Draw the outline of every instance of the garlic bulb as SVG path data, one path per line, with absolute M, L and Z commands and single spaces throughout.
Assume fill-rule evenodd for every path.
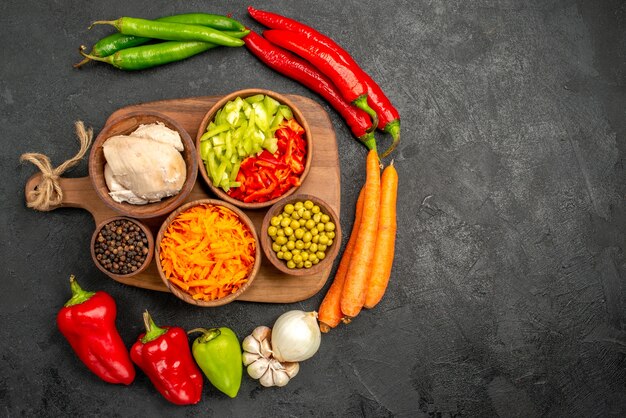
M 269 360 L 264 358 L 260 358 L 249 365 L 248 364 L 247 371 L 251 378 L 257 379 L 261 378 L 269 369 Z
M 112 199 L 118 202 L 128 202 L 132 204 L 143 204 L 159 201 L 163 198 L 177 194 L 181 189 L 186 179 L 186 164 L 179 151 L 184 149 L 180 135 L 163 124 L 156 123 L 148 125 L 142 125 L 135 131 L 129 135 L 118 135 L 107 139 L 102 146 L 106 163 L 104 169 L 104 177 Z
M 251 378 L 258 379 L 260 384 L 265 387 L 277 386 L 280 387 L 285 386 L 299 371 L 299 363 L 286 362 L 282 363 L 273 356 L 271 341 L 271 329 L 265 326 L 259 326 L 248 336 L 242 342 L 243 353 L 242 358 L 243 363 L 247 368 L 247 372 Z
M 271 336 L 273 356 L 278 360 L 282 362 L 297 362 L 305 360 L 311 357 L 318 351 L 321 341 L 321 334 L 317 321 L 317 312 L 306 312 L 298 310 L 292 310 L 281 315 L 273 326 Z

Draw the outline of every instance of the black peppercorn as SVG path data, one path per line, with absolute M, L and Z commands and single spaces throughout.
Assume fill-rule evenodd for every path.
M 108 223 L 99 231 L 94 246 L 94 253 L 99 264 L 106 270 L 112 273 L 122 275 L 133 273 L 145 263 L 148 252 L 148 247 L 146 246 L 148 242 L 146 235 L 138 225 L 129 220 L 116 220 Z M 141 252 L 134 251 L 136 246 L 141 247 Z

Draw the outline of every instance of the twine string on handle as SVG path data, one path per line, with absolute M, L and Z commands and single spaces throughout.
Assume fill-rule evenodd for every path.
M 41 182 L 37 185 L 35 189 L 28 192 L 27 199 L 27 206 L 36 210 L 43 211 L 47 211 L 52 206 L 60 205 L 63 198 L 63 192 L 59 182 L 59 178 L 64 172 L 77 164 L 85 155 L 91 144 L 93 136 L 93 132 L 92 128 L 86 129 L 82 120 L 75 123 L 76 134 L 80 143 L 80 148 L 77 154 L 57 167 L 53 169 L 50 159 L 45 155 L 38 153 L 25 153 L 21 155 L 20 161 L 26 161 L 30 162 L 39 168 L 42 174 Z

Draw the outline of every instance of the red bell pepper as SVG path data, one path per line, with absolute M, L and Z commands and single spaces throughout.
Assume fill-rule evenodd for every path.
M 81 361 L 94 373 L 103 380 L 110 383 L 128 385 L 135 379 L 135 370 L 126 347 L 115 325 L 116 315 L 116 305 L 114 299 L 104 291 L 91 292 L 85 291 L 78 285 L 73 274 L 70 278 L 70 285 L 72 292 L 72 297 L 58 313 L 56 321 L 59 329 Z
M 192 356 L 186 332 L 181 327 L 157 327 L 147 311 L 143 315 L 146 332 L 140 335 L 131 349 L 131 360 L 144 371 L 158 391 L 169 401 L 178 405 L 197 404 L 201 399 L 203 384 L 203 377 Z

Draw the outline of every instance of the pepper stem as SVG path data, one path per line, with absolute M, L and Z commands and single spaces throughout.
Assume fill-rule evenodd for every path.
M 377 151 L 377 148 L 376 139 L 373 132 L 370 132 L 358 138 L 368 149 L 368 150 L 372 150 Z
M 72 293 L 72 297 L 66 302 L 64 306 L 67 307 L 73 306 L 84 302 L 90 299 L 96 292 L 85 291 L 81 288 L 76 280 L 74 275 L 70 275 L 70 286 Z
M 118 22 L 117 20 L 112 20 L 110 21 L 95 21 L 87 28 L 90 30 L 96 25 L 110 25 L 116 27 L 119 31 Z
M 392 135 L 393 140 L 392 144 L 388 148 L 388 149 L 384 151 L 380 158 L 384 158 L 388 155 L 396 148 L 400 141 L 400 119 L 396 119 L 386 124 L 385 128 L 384 126 L 384 131 Z
M 143 319 L 146 331 L 145 335 L 141 340 L 142 343 L 145 344 L 154 340 L 155 340 L 167 332 L 167 329 L 158 327 L 155 323 L 147 310 L 143 314 Z
M 88 60 L 100 61 L 101 62 L 111 63 L 111 59 L 106 59 L 110 57 L 99 57 L 85 53 L 83 50 L 79 50 L 79 53 L 87 59 L 82 62 L 74 65 L 76 67 L 80 65 L 81 65 Z
M 196 339 L 201 343 L 207 343 L 221 335 L 221 331 L 217 328 L 213 328 L 208 330 L 203 328 L 196 328 L 187 332 L 187 334 L 189 334 L 197 332 L 201 332 L 204 334 Z
M 87 49 L 85 45 L 81 45 L 79 49 L 79 53 L 85 57 L 83 60 L 73 65 L 74 68 L 79 68 L 91 61 L 92 59 L 90 55 L 83 52 Z
M 356 106 L 364 111 L 371 117 L 372 121 L 372 126 L 365 132 L 373 132 L 377 128 L 378 124 L 378 117 L 376 113 L 369 105 L 367 101 L 367 94 L 363 94 L 355 99 L 352 103 Z

